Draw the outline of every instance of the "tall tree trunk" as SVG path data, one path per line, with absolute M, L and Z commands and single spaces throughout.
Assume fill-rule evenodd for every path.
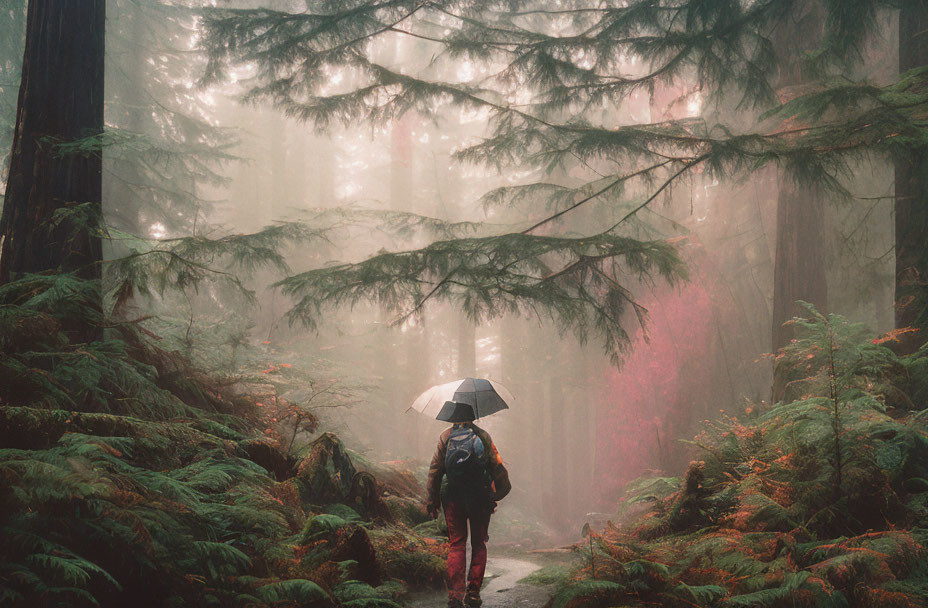
M 796 300 L 811 302 L 821 311 L 827 310 L 827 289 L 825 267 L 825 202 L 821 188 L 794 183 L 790 177 L 780 174 L 778 180 L 776 243 L 774 269 L 772 335 L 771 347 L 774 351 L 787 344 L 793 336 L 792 328 L 782 326 L 790 319 L 803 313 Z M 785 100 L 795 96 L 792 91 L 809 80 L 803 69 L 804 54 L 818 46 L 823 36 L 824 14 L 821 4 L 816 0 L 808 0 L 799 4 L 795 13 L 789 15 L 774 33 L 773 42 L 778 55 L 780 70 L 778 82 L 781 97 Z M 774 369 L 773 400 L 783 399 L 788 381 L 781 368 Z
M 266 127 L 268 150 L 267 159 L 268 167 L 266 176 L 270 183 L 264 191 L 264 198 L 262 206 L 266 212 L 262 226 L 269 225 L 280 219 L 289 212 L 289 185 L 287 167 L 289 152 L 289 147 L 292 143 L 292 135 L 288 136 L 288 118 L 281 113 L 268 111 L 266 118 Z
M 777 205 L 777 220 L 776 253 L 774 274 L 773 323 L 773 346 L 774 350 L 786 345 L 793 336 L 792 328 L 782 324 L 794 317 L 802 315 L 805 311 L 795 301 L 802 300 L 811 303 L 824 312 L 827 306 L 827 288 L 824 264 L 825 226 L 823 196 L 820 188 L 803 186 L 786 181 L 780 181 Z
M 9 160 L 10 147 L 13 137 L 13 129 L 16 113 L 16 99 L 19 89 L 14 89 L 13 84 L 20 82 L 20 62 L 11 60 L 0 63 L 0 197 L 5 190 Z M 20 54 L 24 48 L 26 16 L 25 5 L 21 5 L 6 12 L 0 24 L 0 56 L 12 58 Z
M 895 328 L 915 326 L 921 329 L 916 335 L 905 335 L 898 349 L 905 353 L 912 353 L 925 342 L 924 327 L 928 321 L 928 241 L 928 181 L 921 178 L 928 169 L 928 153 L 918 153 L 896 163 L 895 176 L 895 249 L 896 256 L 895 305 Z M 928 64 L 928 6 L 921 0 L 911 0 L 904 3 L 900 14 L 899 27 L 899 71 L 903 72 Z
M 61 151 L 59 145 L 102 133 L 103 127 L 105 0 L 29 0 L 26 41 L 9 177 L 0 225 L 0 284 L 29 273 L 52 271 L 75 272 L 83 278 L 100 280 L 101 240 L 92 223 L 100 219 L 102 194 L 102 160 L 99 150 L 80 154 Z M 83 205 L 82 221 L 62 221 L 56 214 Z
M 427 388 L 432 377 L 429 338 L 425 312 L 421 311 L 417 317 L 410 318 L 401 332 L 398 340 L 405 352 L 405 366 L 402 372 L 404 390 L 401 399 L 404 408 L 414 400 L 417 395 Z M 416 185 L 414 174 L 415 153 L 412 134 L 413 120 L 411 113 L 406 115 L 392 124 L 390 155 L 391 153 L 390 176 L 390 205 L 392 209 L 409 212 L 409 201 Z M 423 422 L 420 417 L 414 417 L 414 422 L 406 427 L 407 442 L 420 457 L 428 457 L 434 447 L 434 437 L 426 436 Z
M 467 377 L 474 377 L 476 373 L 476 327 L 472 320 L 467 317 L 462 311 L 455 311 L 455 317 L 457 318 L 458 340 L 458 346 L 457 375 L 462 378 Z
M 525 447 L 520 447 L 526 454 L 531 456 L 530 465 L 521 470 L 521 477 L 532 480 L 531 484 L 525 484 L 532 490 L 531 503 L 538 506 L 537 511 L 543 518 L 547 516 L 547 507 L 554 496 L 547 462 L 551 454 L 549 435 L 546 430 L 546 370 L 547 361 L 545 355 L 549 350 L 544 327 L 538 322 L 525 322 L 523 326 L 523 337 L 525 345 L 525 380 L 520 387 L 519 400 L 522 404 L 520 415 L 528 415 L 527 430 L 528 439 L 525 443 Z
M 548 380 L 546 423 L 547 438 L 559 438 L 568 445 L 556 451 L 550 449 L 550 479 L 549 486 L 552 490 L 552 500 L 550 506 L 550 521 L 554 528 L 560 530 L 567 528 L 570 494 L 573 489 L 570 484 L 569 453 L 574 446 L 569 443 L 570 427 L 566 418 L 566 413 L 569 407 L 565 402 L 564 384 L 566 376 L 561 368 L 556 371 L 551 370 Z
M 105 77 L 110 85 L 107 91 L 108 98 L 105 117 L 108 123 L 131 133 L 150 135 L 157 128 L 152 125 L 151 108 L 146 97 L 147 78 L 146 61 L 151 55 L 151 51 L 146 45 L 150 24 L 145 22 L 143 12 L 138 5 L 131 3 L 121 7 L 119 0 L 107 0 L 109 25 L 109 53 L 117 59 L 107 63 Z M 106 177 L 103 181 L 103 198 L 108 202 L 105 211 L 109 224 L 132 233 L 149 237 L 152 209 L 141 203 L 139 187 L 145 180 L 138 157 L 118 154 L 104 154 L 103 160 Z

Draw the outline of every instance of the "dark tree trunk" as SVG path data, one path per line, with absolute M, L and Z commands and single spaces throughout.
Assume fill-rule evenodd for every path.
M 78 154 L 62 151 L 59 145 L 102 133 L 103 127 L 105 0 L 29 0 L 26 41 L 9 176 L 0 227 L 0 283 L 8 282 L 26 273 L 53 272 L 73 272 L 83 278 L 100 280 L 101 240 L 93 224 L 101 216 L 102 164 L 100 150 Z M 81 220 L 61 221 L 60 211 L 82 205 Z
M 782 326 L 792 318 L 804 312 L 795 302 L 801 300 L 812 303 L 822 312 L 827 311 L 827 288 L 825 272 L 825 208 L 823 194 L 820 188 L 794 183 L 790 177 L 780 174 L 778 180 L 777 218 L 773 292 L 772 345 L 773 352 L 787 344 L 793 336 L 792 328 Z M 803 63 L 804 54 L 817 47 L 822 38 L 824 18 L 821 4 L 815 0 L 800 3 L 774 33 L 773 42 L 778 55 L 780 70 L 778 81 L 781 99 L 786 100 L 795 96 L 794 90 L 808 80 Z M 783 398 L 788 380 L 779 369 L 774 369 L 773 397 L 775 401 Z
M 776 252 L 774 275 L 773 322 L 773 346 L 775 350 L 787 344 L 793 336 L 792 327 L 782 325 L 793 317 L 804 315 L 805 311 L 796 301 L 801 300 L 814 304 L 823 313 L 827 306 L 827 290 L 824 259 L 824 245 L 825 227 L 823 197 L 820 188 L 797 185 L 788 181 L 781 181 L 778 194 Z
M 896 255 L 895 306 L 895 328 L 917 327 L 921 330 L 916 334 L 904 335 L 897 349 L 905 353 L 912 353 L 925 342 L 924 327 L 928 321 L 926 310 L 928 306 L 928 203 L 927 181 L 921 178 L 928 169 L 928 153 L 913 153 L 910 158 L 897 161 L 895 173 L 895 251 Z M 903 72 L 928 64 L 928 5 L 919 0 L 904 3 L 900 14 L 899 33 L 899 70 Z

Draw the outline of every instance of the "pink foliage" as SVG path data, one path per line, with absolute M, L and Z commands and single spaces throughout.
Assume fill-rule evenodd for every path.
M 597 470 L 602 483 L 600 498 L 613 503 L 625 483 L 650 471 L 676 469 L 685 464 L 687 452 L 677 439 L 686 436 L 693 422 L 709 415 L 713 370 L 718 360 L 719 300 L 728 301 L 711 295 L 724 292 L 691 261 L 692 280 L 675 288 L 660 284 L 639 299 L 650 310 L 646 333 L 640 329 L 632 339 L 633 346 L 621 369 L 610 368 L 606 371 L 598 413 Z

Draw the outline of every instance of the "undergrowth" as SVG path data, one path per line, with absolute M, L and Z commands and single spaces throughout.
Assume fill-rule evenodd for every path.
M 179 350 L 166 347 L 145 321 L 104 321 L 99 312 L 99 284 L 64 275 L 30 275 L 0 287 L 0 541 L 0 606 L 300 606 L 391 607 L 409 585 L 439 585 L 443 545 L 416 536 L 408 525 L 426 521 L 424 510 L 404 509 L 404 524 L 383 503 L 387 498 L 415 502 L 417 487 L 385 485 L 369 472 L 355 470 L 348 451 L 334 435 L 326 433 L 306 447 L 303 459 L 293 456 L 294 427 L 304 435 L 317 430 L 317 421 L 310 411 L 302 411 L 298 424 L 292 421 L 293 404 L 280 400 L 262 403 L 256 397 L 236 391 L 232 379 L 200 371 Z M 106 326 L 100 341 L 75 343 L 68 328 L 75 322 Z
M 928 605 L 928 574 L 924 547 L 928 539 L 928 420 L 923 396 L 928 385 L 928 348 L 908 357 L 896 357 L 890 348 L 895 334 L 878 338 L 837 315 L 822 315 L 809 306 L 807 318 L 793 320 L 798 337 L 775 356 L 790 378 L 788 402 L 746 405 L 742 415 L 708 422 L 692 444 L 699 454 L 682 478 L 647 478 L 630 485 L 620 510 L 625 518 L 593 535 L 593 543 L 579 542 L 573 549 L 585 564 L 561 575 L 558 590 L 549 605 L 553 608 L 634 605 L 677 607 L 911 607 Z

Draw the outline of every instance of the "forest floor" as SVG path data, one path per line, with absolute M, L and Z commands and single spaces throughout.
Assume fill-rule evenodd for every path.
M 0 386 L 15 386 L 0 406 L 0 604 L 16 606 L 252 606 L 270 608 L 291 605 L 353 608 L 442 607 L 447 535 L 441 519 L 431 520 L 423 507 L 423 470 L 405 462 L 377 462 L 347 447 L 307 411 L 278 394 L 278 385 L 243 382 L 234 390 L 206 374 L 191 374 L 186 359 L 153 343 L 135 324 L 120 325 L 117 339 L 73 344 L 63 330 L 75 279 L 31 275 L 0 289 Z M 628 483 L 625 496 L 607 509 L 615 518 L 562 537 L 508 503 L 494 519 L 488 574 L 483 592 L 484 608 L 537 607 L 603 608 L 608 606 L 719 607 L 913 608 L 928 605 L 928 348 L 901 358 L 860 325 L 812 312 L 795 341 L 777 355 L 793 390 L 777 404 L 749 403 L 703 424 L 692 442 L 694 459 L 681 477 L 648 477 Z M 273 373 L 280 387 L 300 384 L 288 367 Z M 293 450 L 294 429 L 311 441 Z M 435 591 L 405 595 L 411 588 Z
M 542 607 L 546 604 L 555 591 L 555 585 L 537 585 L 520 582 L 524 578 L 541 569 L 541 565 L 525 554 L 510 554 L 503 556 L 495 556 L 491 554 L 488 560 L 484 586 L 481 593 L 484 608 Z M 447 602 L 446 591 L 412 594 L 406 603 L 410 608 L 443 608 Z

